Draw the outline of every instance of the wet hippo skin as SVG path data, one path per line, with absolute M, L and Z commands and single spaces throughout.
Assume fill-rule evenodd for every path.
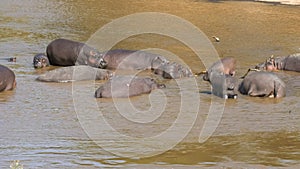
M 46 67 L 50 65 L 48 58 L 44 53 L 38 53 L 40 54 L 36 54 L 33 59 L 33 62 L 34 68 L 41 68 Z
M 96 68 L 89 66 L 81 65 L 77 65 L 79 66 L 74 66 L 62 67 L 49 71 L 44 74 L 39 76 L 37 79 L 38 81 L 51 82 L 69 82 L 74 81 L 93 80 L 104 80 L 108 79 L 113 76 L 114 73 L 112 71 L 103 69 Z
M 165 88 L 165 84 L 159 84 L 153 79 L 148 77 L 144 77 L 124 76 L 115 76 L 107 82 L 105 83 L 96 90 L 95 95 L 96 98 L 111 98 L 113 97 L 118 98 L 122 98 L 140 95 L 149 93 L 153 90 L 159 88 Z
M 258 72 L 252 72 L 246 76 L 239 86 L 239 90 L 241 94 L 250 95 L 248 96 L 265 97 L 276 97 L 274 98 L 284 97 L 286 92 L 285 87 L 286 89 L 285 83 L 276 75 L 270 72 L 260 71 Z
M 235 75 L 236 61 L 234 58 L 230 57 L 225 57 L 218 61 L 212 64 L 212 65 L 206 72 L 203 77 L 203 80 L 208 81 L 210 81 L 210 77 L 212 72 L 217 72 L 222 73 L 226 75 L 230 75 L 233 76 Z
M 2 65 L 0 65 L 0 92 L 14 89 L 16 86 L 16 82 L 15 75 L 13 71 L 7 67 Z
M 300 53 L 296 53 L 288 56 L 282 57 L 272 57 L 268 58 L 265 62 L 259 64 L 254 68 L 261 70 L 274 71 L 278 70 L 282 70 L 295 71 L 300 72 Z
M 78 42 L 65 39 L 57 39 L 53 41 L 48 45 L 46 50 L 47 56 L 51 65 L 59 66 L 63 66 L 84 65 L 88 65 L 94 67 L 101 68 L 105 68 L 106 64 L 102 58 L 100 52 L 93 48 L 83 43 Z
M 137 70 L 154 69 L 158 68 L 161 65 L 167 62 L 168 62 L 167 59 L 160 55 L 147 52 L 143 51 L 128 50 L 120 49 L 114 49 L 116 50 L 112 50 L 105 52 L 102 53 L 102 56 L 107 64 L 106 68 L 109 69 L 114 69 L 112 70 L 118 69 Z
M 173 62 L 172 63 L 168 62 L 163 64 L 156 69 L 155 68 L 154 73 L 159 75 L 166 79 L 177 79 L 185 77 L 193 77 L 192 71 L 188 68 L 185 67 L 180 64 Z

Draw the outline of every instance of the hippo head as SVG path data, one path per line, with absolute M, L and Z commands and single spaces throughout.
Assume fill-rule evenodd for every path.
M 85 45 L 82 50 L 81 52 L 83 52 L 83 55 L 80 55 L 81 58 L 77 58 L 79 59 L 79 62 L 84 62 L 80 64 L 83 64 L 88 65 L 94 67 L 100 68 L 104 68 L 108 65 L 107 64 L 103 57 L 104 55 L 97 50 L 86 45 Z
M 255 66 L 255 69 L 262 70 L 272 71 L 276 71 L 277 69 L 275 59 L 272 55 L 271 57 L 266 60 L 266 61 Z
M 41 68 L 46 67 L 50 65 L 48 58 L 45 54 L 41 53 L 36 55 L 35 54 L 33 61 L 34 68 Z
M 190 69 L 186 68 L 181 65 L 174 62 L 172 63 L 166 63 L 162 65 L 156 69 L 155 68 L 154 73 L 160 75 L 164 78 L 169 79 L 175 79 L 183 77 L 189 77 L 193 76 L 193 75 Z
M 147 83 L 146 84 L 150 86 L 152 90 L 155 89 L 159 88 L 158 89 L 166 88 L 166 85 L 164 84 L 160 84 L 156 82 L 153 78 L 146 78 L 143 80 Z

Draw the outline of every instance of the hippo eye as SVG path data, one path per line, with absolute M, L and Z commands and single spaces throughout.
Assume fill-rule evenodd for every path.
M 91 56 L 95 57 L 97 54 L 97 52 L 91 50 L 90 53 Z

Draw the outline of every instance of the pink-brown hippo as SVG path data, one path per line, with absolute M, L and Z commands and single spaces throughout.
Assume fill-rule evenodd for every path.
M 212 65 L 205 73 L 203 77 L 203 80 L 208 81 L 210 81 L 212 72 L 217 72 L 222 73 L 226 75 L 234 76 L 235 75 L 236 61 L 234 58 L 230 57 L 225 57 L 218 61 L 212 64 Z
M 9 90 L 13 90 L 16 86 L 16 82 L 15 75 L 13 71 L 7 67 L 2 65 L 0 65 L 0 92 Z
M 282 57 L 276 57 L 274 58 L 273 56 L 269 58 L 264 62 L 260 64 L 256 65 L 256 67 L 254 68 L 261 70 L 273 71 L 282 70 L 295 71 L 300 72 L 300 53 L 296 53 L 288 56 Z
M 111 97 L 118 98 L 122 98 L 140 95 L 149 93 L 153 90 L 159 88 L 159 89 L 167 87 L 163 84 L 158 84 L 154 79 L 147 77 L 138 77 L 130 76 L 126 75 L 128 76 L 115 76 L 98 88 L 95 93 L 95 97 L 98 98 L 113 98 Z

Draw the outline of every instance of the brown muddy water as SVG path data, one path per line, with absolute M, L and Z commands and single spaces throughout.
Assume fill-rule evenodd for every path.
M 300 74 L 294 72 L 276 72 L 287 84 L 287 97 L 281 99 L 252 98 L 240 95 L 237 100 L 226 100 L 224 112 L 219 124 L 211 137 L 203 143 L 199 143 L 199 136 L 204 120 L 207 119 L 212 101 L 223 104 L 222 99 L 210 96 L 210 85 L 202 81 L 200 77 L 195 78 L 198 85 L 196 91 L 189 87 L 189 82 L 183 80 L 176 81 L 157 79 L 166 84 L 167 89 L 153 91 L 154 94 L 164 94 L 166 100 L 156 99 L 156 95 L 151 95 L 151 103 L 147 95 L 132 98 L 131 103 L 141 114 L 134 114 L 129 111 L 119 115 L 120 110 L 115 108 L 114 103 L 128 103 L 123 99 L 93 99 L 93 93 L 76 94 L 86 90 L 77 88 L 72 83 L 42 83 L 34 80 L 42 71 L 35 70 L 32 65 L 33 54 L 44 52 L 48 42 L 61 37 L 86 42 L 97 30 L 114 19 L 139 12 L 162 12 L 183 18 L 202 30 L 212 42 L 220 57 L 232 56 L 238 60 L 237 76 L 243 75 L 248 68 L 274 54 L 275 57 L 300 52 L 300 7 L 240 1 L 153 0 L 153 1 L 102 1 L 102 0 L 79 1 L 79 0 L 2 0 L 0 8 L 0 58 L 17 57 L 17 63 L 10 63 L 0 59 L 0 63 L 11 68 L 17 75 L 17 89 L 0 94 L 0 168 L 8 168 L 12 160 L 20 160 L 24 168 L 270 168 L 271 167 L 298 168 L 300 164 Z M 158 48 L 179 56 L 195 72 L 205 69 L 201 61 L 190 48 L 174 38 L 152 34 L 133 36 L 116 44 L 114 48 L 149 49 Z M 183 92 L 191 103 L 200 96 L 198 112 L 186 108 L 181 111 L 188 116 L 180 116 L 181 96 Z M 103 118 L 120 134 L 140 139 L 138 143 L 127 139 L 125 144 L 120 136 L 120 140 L 114 137 L 117 133 L 101 128 L 103 124 L 95 124 L 96 121 Z M 179 126 L 193 126 L 191 130 L 168 130 L 177 119 L 182 118 Z M 155 137 L 166 131 L 171 133 L 166 138 L 152 142 L 149 149 L 148 138 Z M 89 86 L 92 91 L 104 81 L 94 83 L 80 82 L 77 86 Z M 144 152 L 155 150 L 153 157 L 141 158 Z M 100 135 L 98 143 L 86 129 Z M 160 143 L 173 144 L 166 153 Z M 119 156 L 113 153 L 122 151 L 128 156 Z M 81 121 L 82 119 L 90 120 L 91 128 L 84 128 L 89 121 Z M 212 36 L 218 36 L 222 41 L 214 42 Z M 179 144 L 174 144 L 179 136 L 184 138 Z M 76 107 L 74 101 L 80 101 L 83 106 Z M 153 114 L 144 114 L 153 107 Z M 86 115 L 78 112 L 83 108 Z M 180 82 L 183 81 L 183 86 L 178 85 Z M 156 111 L 155 108 L 163 108 Z

